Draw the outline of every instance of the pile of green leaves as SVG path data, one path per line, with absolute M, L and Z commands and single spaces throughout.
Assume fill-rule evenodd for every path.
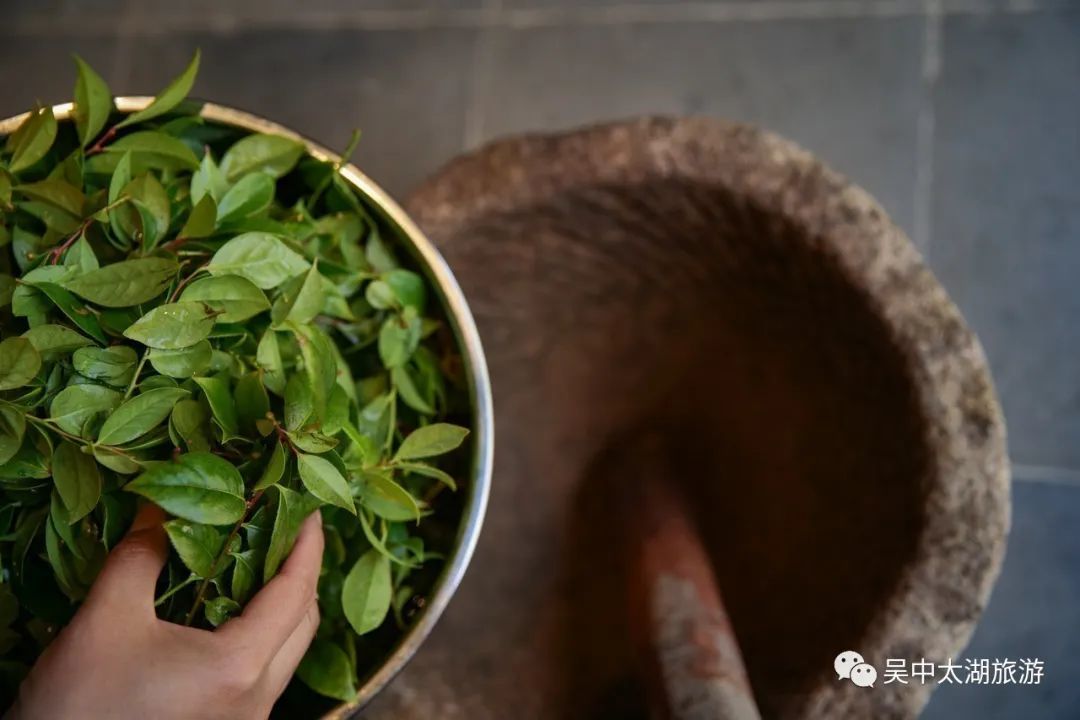
M 70 617 L 133 516 L 138 495 L 159 505 L 172 516 L 165 526 L 174 551 L 159 583 L 158 614 L 175 622 L 215 627 L 238 612 L 287 557 L 303 518 L 321 506 L 327 542 L 319 590 L 323 625 L 296 675 L 314 691 L 342 701 L 354 697 L 357 678 L 376 665 L 430 585 L 431 534 L 424 532 L 442 489 L 455 487 L 450 473 L 430 461 L 461 446 L 468 430 L 443 421 L 465 405 L 455 342 L 431 303 L 424 278 L 399 264 L 387 227 L 342 178 L 336 165 L 307 156 L 303 145 L 287 137 L 243 132 L 200 119 L 197 105 L 185 101 L 198 69 L 199 57 L 144 110 L 121 117 L 103 80 L 79 59 L 73 120 L 58 122 L 50 108 L 37 108 L 2 144 L 0 170 L 0 653 L 9 689 Z

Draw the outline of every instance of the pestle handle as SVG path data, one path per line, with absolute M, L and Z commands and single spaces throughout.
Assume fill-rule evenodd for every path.
M 647 437 L 630 445 L 624 466 L 632 477 L 625 477 L 636 511 L 630 514 L 639 522 L 628 529 L 630 553 L 629 591 L 631 618 L 640 665 L 648 686 L 652 716 L 658 720 L 760 720 L 733 628 L 724 607 L 708 556 L 672 472 L 670 459 L 661 440 Z

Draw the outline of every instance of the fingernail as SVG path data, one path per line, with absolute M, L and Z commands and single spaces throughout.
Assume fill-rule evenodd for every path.
M 146 502 L 140 506 L 133 521 L 129 532 L 135 532 L 159 526 L 164 522 L 164 512 L 156 505 L 150 502 Z

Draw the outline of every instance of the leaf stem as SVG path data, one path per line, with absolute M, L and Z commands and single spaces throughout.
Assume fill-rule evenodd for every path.
M 384 452 L 388 453 L 392 450 L 393 444 L 397 429 L 397 387 L 392 387 L 390 393 L 390 413 L 388 433 L 384 445 Z
M 194 271 L 179 282 L 174 290 L 171 294 L 168 301 L 170 303 L 175 302 L 183 288 L 193 280 L 197 276 L 204 271 L 209 263 L 204 263 L 204 264 L 194 270 Z
M 90 156 L 97 154 L 103 151 L 105 145 L 112 141 L 118 132 L 120 126 L 116 125 L 112 127 L 101 136 L 93 146 L 86 150 L 85 155 Z
M 213 562 L 209 576 L 202 579 L 196 594 L 192 607 L 184 619 L 184 626 L 190 626 L 199 608 L 203 603 L 205 594 L 211 578 L 215 577 L 223 559 L 227 554 L 231 544 L 250 515 L 252 510 L 261 498 L 264 491 L 260 490 L 255 492 L 247 502 L 243 516 L 234 526 L 225 541 L 220 552 Z
M 62 255 L 83 235 L 93 221 L 92 217 L 84 220 L 76 230 L 60 245 L 48 251 L 49 258 L 48 262 L 53 265 L 58 264 Z
M 182 589 L 198 579 L 196 575 L 192 574 L 180 584 L 169 590 L 154 601 L 154 606 L 158 607 L 171 597 Z
M 127 400 L 131 395 L 138 381 L 139 376 L 148 358 L 149 348 L 144 348 L 141 358 L 135 370 L 131 381 L 124 395 L 124 399 Z
M 124 457 L 137 463 L 133 456 L 123 449 L 115 446 L 107 445 L 98 445 L 81 437 L 69 433 L 59 428 L 49 419 L 42 419 L 28 413 L 25 416 L 28 421 L 43 427 L 65 438 L 82 446 L 94 449 L 100 449 L 110 453 Z

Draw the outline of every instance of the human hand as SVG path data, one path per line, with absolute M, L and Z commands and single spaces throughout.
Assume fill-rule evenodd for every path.
M 305 521 L 290 555 L 276 576 L 249 602 L 241 615 L 210 631 L 183 626 L 157 619 L 154 607 L 155 584 L 167 557 L 168 543 L 162 524 L 165 514 L 153 504 L 141 508 L 127 535 L 111 553 L 82 607 L 39 659 L 20 688 L 20 697 L 7 716 L 11 720 L 53 720 L 57 718 L 217 719 L 265 718 L 289 681 L 312 640 L 319 623 L 316 590 L 324 542 L 320 517 L 317 511 Z

